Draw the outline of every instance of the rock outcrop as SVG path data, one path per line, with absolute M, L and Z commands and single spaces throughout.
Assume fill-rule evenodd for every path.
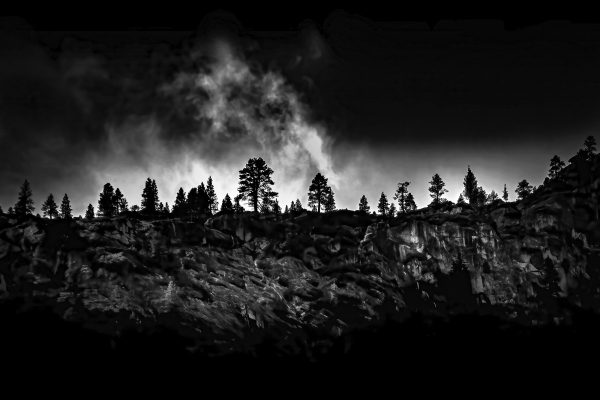
M 513 203 L 496 202 L 481 209 L 451 204 L 436 210 L 422 209 L 391 220 L 362 213 L 339 211 L 324 215 L 305 213 L 284 219 L 247 213 L 242 215 L 218 215 L 203 222 L 174 219 L 150 221 L 128 217 L 107 219 L 56 221 L 33 218 L 18 220 L 0 215 L 0 302 L 20 298 L 29 304 L 49 304 L 63 319 L 82 323 L 90 329 L 111 335 L 161 324 L 167 325 L 195 343 L 193 349 L 215 354 L 249 350 L 269 336 L 283 352 L 296 353 L 309 351 L 312 338 L 335 338 L 392 318 L 401 319 L 410 312 L 436 313 L 493 312 L 508 320 L 517 319 L 522 323 L 569 323 L 569 306 L 600 311 L 600 223 L 598 217 L 598 198 L 600 191 L 600 163 L 597 157 L 594 162 L 568 166 L 559 180 L 547 183 L 524 201 Z

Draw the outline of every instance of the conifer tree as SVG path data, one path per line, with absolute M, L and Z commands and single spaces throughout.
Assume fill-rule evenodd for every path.
M 51 219 L 56 218 L 59 216 L 58 207 L 54 199 L 53 194 L 49 194 L 49 195 L 44 203 L 42 204 L 41 209 L 42 212 L 44 217 L 47 217 Z
M 409 192 L 406 197 L 406 203 L 407 211 L 413 211 L 417 209 L 417 207 L 413 196 L 412 193 Z
M 389 211 L 389 203 L 387 199 L 387 197 L 382 191 L 379 201 L 378 206 L 378 210 L 381 215 L 384 216 L 388 215 Z
M 323 204 L 325 212 L 329 212 L 334 211 L 336 207 L 335 202 L 334 193 L 330 186 L 329 188 L 328 186 L 327 194 L 325 200 Z
M 109 217 L 114 216 L 116 211 L 115 207 L 114 198 L 114 188 L 110 183 L 106 183 L 103 188 L 103 190 L 99 197 L 98 206 L 98 213 L 104 216 Z
M 65 193 L 62 200 L 60 208 L 60 215 L 62 219 L 71 219 L 72 217 L 72 209 L 70 203 L 70 201 L 67 194 Z
M 88 205 L 85 216 L 86 219 L 90 220 L 94 218 L 94 207 L 91 205 L 93 204 L 88 204 Z
M 362 195 L 362 196 L 359 202 L 359 206 L 358 209 L 359 211 L 369 213 L 370 209 L 367 199 L 365 195 Z
M 251 158 L 243 169 L 239 171 L 239 184 L 238 191 L 243 200 L 248 200 L 248 204 L 252 206 L 253 210 L 257 212 L 262 199 L 272 199 L 276 197 L 277 193 L 273 191 L 271 187 L 274 183 L 271 177 L 273 170 L 267 166 L 266 162 L 261 158 Z
M 469 204 L 475 205 L 477 202 L 477 198 L 478 184 L 476 179 L 474 175 L 469 166 L 468 165 L 468 170 L 466 175 L 464 179 L 464 193 L 465 197 L 469 202 Z
M 295 203 L 295 210 L 296 212 L 300 212 L 304 211 L 303 207 L 299 199 L 297 199 Z
M 230 197 L 228 193 L 227 193 L 224 198 L 221 205 L 221 210 L 219 211 L 226 213 L 232 213 L 233 211 L 233 205 Z
M 327 183 L 327 179 L 321 173 L 317 173 L 313 179 L 309 187 L 308 198 L 308 206 L 312 208 L 316 206 L 316 211 L 320 213 L 321 211 L 321 206 L 327 201 L 328 191 L 329 187 Z
M 208 197 L 208 209 L 211 214 L 217 213 L 218 211 L 218 201 L 216 193 L 214 188 L 213 181 L 211 176 L 208 177 L 206 188 L 206 193 Z
M 154 214 L 158 211 L 159 200 L 157 186 L 155 180 L 147 178 L 144 189 L 143 189 L 141 206 L 144 213 L 149 214 Z
M 173 206 L 173 214 L 180 216 L 184 215 L 186 210 L 186 195 L 182 187 L 180 187 L 178 192 L 177 193 L 174 205 Z
M 518 199 L 522 200 L 523 199 L 532 194 L 533 188 L 528 182 L 528 181 L 524 179 L 518 183 L 517 187 L 515 191 L 517 193 Z
M 240 203 L 242 199 L 243 198 L 239 195 L 236 195 L 234 199 L 234 203 L 233 210 L 235 214 L 242 214 L 245 210 L 243 206 Z
M 17 202 L 14 207 L 14 214 L 18 217 L 22 217 L 27 215 L 31 215 L 35 209 L 33 205 L 34 203 L 32 197 L 32 191 L 28 180 L 25 180 L 20 189 Z
M 392 202 L 389 207 L 389 212 L 388 216 L 391 218 L 392 218 L 396 217 L 396 213 L 397 215 L 395 204 Z
M 506 186 L 506 184 L 504 184 L 502 199 L 506 202 L 508 201 L 508 192 Z
M 442 202 L 444 193 L 448 192 L 448 190 L 444 188 L 445 184 L 440 176 L 437 173 L 433 175 L 432 179 L 429 183 L 430 185 L 429 189 L 430 195 L 433 199 L 433 204 L 439 204 Z
M 550 161 L 549 176 L 550 179 L 553 179 L 557 178 L 560 172 L 563 168 L 565 165 L 564 161 L 562 161 L 558 155 L 554 155 Z
M 594 137 L 592 136 L 588 136 L 584 142 L 584 149 L 583 149 L 586 159 L 586 160 L 591 161 L 596 151 L 596 141 Z
M 407 189 L 410 184 L 410 182 L 406 181 L 398 183 L 398 186 L 394 196 L 394 199 L 398 201 L 399 209 L 400 212 L 404 213 L 407 211 L 406 198 L 408 191 Z

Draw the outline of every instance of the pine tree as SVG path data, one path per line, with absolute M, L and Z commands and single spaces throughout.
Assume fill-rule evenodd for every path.
M 94 218 L 94 209 L 92 205 L 93 204 L 88 204 L 88 205 L 85 216 L 86 219 L 90 220 Z
M 202 182 L 197 189 L 197 212 L 200 214 L 210 214 L 210 199 L 205 186 Z
M 252 206 L 254 213 L 258 211 L 260 203 L 262 199 L 271 199 L 276 197 L 277 193 L 273 191 L 271 187 L 274 183 L 271 177 L 273 170 L 267 166 L 266 162 L 261 158 L 251 158 L 243 169 L 239 171 L 239 184 L 238 191 L 244 200 L 248 199 L 248 204 Z
M 60 215 L 62 219 L 71 219 L 72 217 L 72 209 L 70 203 L 70 201 L 67 194 L 65 193 L 62 200 L 60 208 Z
M 466 204 L 465 200 L 464 199 L 462 192 L 460 195 L 459 193 L 459 199 L 458 197 L 457 203 L 458 205 L 462 205 Z
M 499 199 L 499 197 L 497 193 L 493 190 L 492 190 L 487 197 L 486 202 L 488 204 L 493 202 Z
M 170 208 L 168 202 L 166 202 L 164 208 L 164 213 L 166 214 L 170 214 L 171 210 L 170 212 Z
M 549 176 L 550 179 L 554 179 L 557 178 L 561 170 L 562 170 L 565 165 L 565 163 L 560 159 L 558 155 L 554 155 L 550 161 Z
M 181 216 L 185 214 L 186 210 L 186 195 L 182 187 L 180 187 L 178 192 L 177 193 L 175 201 L 172 212 L 177 216 Z
M 140 211 L 140 207 L 138 205 L 134 205 L 131 207 L 131 211 L 136 213 Z
M 208 177 L 206 188 L 206 193 L 208 197 L 208 208 L 210 213 L 213 214 L 218 212 L 218 201 L 216 193 L 214 188 L 213 181 L 211 176 Z
M 395 205 L 394 203 L 390 203 L 388 216 L 391 218 L 394 218 L 396 215 L 397 214 Z
M 519 182 L 515 191 L 518 195 L 518 199 L 522 200 L 531 194 L 533 190 L 533 187 L 529 184 L 527 180 L 521 180 L 523 181 Z
M 14 207 L 14 213 L 17 217 L 21 217 L 32 214 L 34 210 L 31 187 L 28 181 L 29 180 L 25 180 L 20 189 L 17 202 Z
M 440 176 L 437 173 L 433 175 L 432 179 L 429 183 L 430 185 L 429 189 L 430 195 L 433 199 L 433 204 L 439 204 L 442 202 L 444 193 L 448 192 L 448 190 L 444 188 L 445 184 Z
M 508 201 L 508 192 L 506 186 L 506 184 L 504 184 L 502 199 L 506 202 Z
M 588 136 L 584 142 L 584 149 L 583 149 L 586 159 L 586 160 L 590 161 L 592 160 L 596 150 L 596 141 L 594 137 L 592 136 Z
M 272 212 L 277 216 L 281 215 L 281 208 L 277 199 L 272 203 Z
M 297 199 L 295 203 L 295 210 L 296 212 L 300 212 L 304 211 L 303 207 L 299 199 Z
M 464 179 L 464 194 L 466 198 L 470 202 L 468 203 L 473 205 L 477 203 L 477 194 L 478 184 L 476 179 L 474 175 L 469 166 L 468 165 L 468 170 L 466 175 Z
M 487 194 L 483 188 L 484 187 L 478 186 L 475 194 L 476 202 L 475 204 L 478 206 L 481 206 L 485 205 L 487 198 Z
M 113 201 L 115 212 L 117 215 L 122 213 L 127 210 L 127 202 L 124 197 L 119 188 L 118 187 L 115 191 L 113 198 Z
M 98 213 L 106 217 L 110 217 L 114 216 L 116 211 L 114 201 L 114 188 L 110 183 L 106 183 L 103 188 L 103 192 L 100 193 L 100 197 L 98 203 Z
M 360 198 L 358 209 L 359 211 L 369 213 L 370 209 L 367 199 L 365 195 L 362 195 L 361 200 Z
M 405 213 L 407 210 L 406 201 L 406 197 L 408 193 L 407 189 L 410 184 L 410 182 L 406 181 L 398 183 L 398 187 L 395 193 L 394 198 L 394 199 L 398 201 L 399 207 L 400 212 Z
M 159 202 L 157 186 L 155 180 L 147 178 L 142 194 L 142 201 L 141 203 L 142 211 L 147 214 L 155 214 L 157 211 Z
M 233 205 L 230 197 L 228 193 L 227 193 L 224 198 L 221 205 L 221 210 L 219 211 L 226 213 L 232 213 L 233 211 Z
M 406 207 L 408 211 L 413 211 L 417 209 L 417 207 L 413 196 L 412 193 L 409 192 L 406 197 Z
M 8 212 L 7 210 L 8 215 L 14 216 L 15 214 L 13 207 L 9 207 Z
M 268 196 L 264 196 L 266 197 L 263 197 L 260 203 L 260 208 L 259 212 L 262 214 L 267 214 L 271 212 L 271 201 L 272 201 Z
M 58 211 L 58 207 L 54 199 L 53 194 L 50 194 L 44 203 L 42 204 L 41 209 L 42 212 L 44 217 L 47 217 L 51 219 L 56 218 L 58 218 L 59 214 Z
M 386 196 L 382 191 L 379 201 L 378 206 L 378 210 L 381 215 L 384 216 L 388 215 L 389 211 L 389 204 Z
M 297 211 L 296 208 L 296 203 L 293 201 L 292 201 L 289 208 L 289 211 L 292 212 L 292 213 Z
M 312 208 L 312 207 L 316 207 L 316 211 L 320 213 L 322 205 L 327 201 L 328 191 L 329 187 L 327 183 L 327 179 L 321 173 L 317 173 L 313 179 L 309 187 L 308 198 L 308 206 Z
M 329 188 L 328 186 L 327 194 L 325 200 L 323 204 L 325 212 L 329 212 L 334 211 L 336 207 L 335 202 L 334 193 L 330 186 Z
M 199 207 L 199 203 L 198 188 L 196 187 L 192 187 L 187 195 L 186 207 L 185 208 L 187 216 L 193 217 L 197 216 Z
M 284 212 L 285 215 L 288 215 L 289 213 L 289 209 L 287 205 L 286 206 Z

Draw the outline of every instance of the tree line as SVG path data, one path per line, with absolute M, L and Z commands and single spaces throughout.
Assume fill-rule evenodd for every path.
M 91 219 L 97 216 L 111 217 L 131 212 L 154 216 L 196 217 L 212 215 L 218 212 L 239 214 L 246 210 L 241 204 L 244 200 L 252 211 L 265 214 L 272 213 L 276 215 L 297 213 L 305 210 L 299 199 L 293 201 L 282 210 L 278 200 L 278 193 L 273 190 L 272 170 L 261 157 L 249 159 L 244 168 L 239 171 L 238 194 L 231 198 L 228 192 L 219 205 L 212 177 L 187 191 L 180 187 L 172 207 L 160 201 L 155 179 L 147 178 L 141 196 L 141 207 L 134 204 L 131 208 L 119 188 L 115 188 L 109 183 L 105 184 L 99 196 L 96 213 L 92 204 L 87 207 L 85 218 Z M 463 181 L 464 189 L 458 199 L 456 205 L 467 204 L 478 207 L 498 201 L 508 201 L 508 191 L 505 183 L 501 196 L 493 190 L 488 194 L 478 183 L 474 174 L 469 165 Z M 417 209 L 413 194 L 408 190 L 410 181 L 398 182 L 393 198 L 398 204 L 388 201 L 386 194 L 382 192 L 377 205 L 377 212 L 383 216 L 394 217 Z M 324 175 L 317 172 L 308 189 L 308 207 L 315 212 L 330 212 L 336 209 L 334 192 Z M 44 217 L 52 219 L 72 219 L 72 210 L 68 194 L 64 194 L 61 204 L 58 206 L 51 192 L 40 208 Z M 23 216 L 32 215 L 35 210 L 30 183 L 26 179 L 20 189 L 16 204 L 8 210 L 8 215 Z M 432 200 L 429 207 L 437 207 L 451 202 L 443 197 L 448 191 L 442 178 L 437 173 L 432 176 L 428 190 Z M 583 146 L 571 160 L 591 161 L 596 153 L 596 142 L 594 136 L 587 136 Z M 566 163 L 555 154 L 551 159 L 547 178 L 544 183 L 559 180 Z M 525 180 L 518 182 L 515 192 L 519 200 L 525 199 L 538 189 Z M 358 204 L 358 210 L 369 214 L 370 208 L 367 198 L 363 193 Z M 4 212 L 0 206 L 0 213 Z

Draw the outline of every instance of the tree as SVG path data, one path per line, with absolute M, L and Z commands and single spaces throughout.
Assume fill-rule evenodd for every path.
M 164 208 L 163 212 L 166 214 L 170 214 L 170 208 L 168 202 L 166 202 Z
M 299 199 L 297 199 L 295 203 L 295 211 L 298 212 L 302 212 L 304 210 L 302 205 Z
M 70 201 L 67 194 L 65 193 L 62 200 L 60 208 L 60 215 L 62 219 L 71 219 L 72 217 L 72 209 L 70 203 Z
M 103 192 L 100 193 L 100 197 L 98 203 L 98 213 L 104 215 L 102 216 L 110 217 L 114 216 L 116 211 L 115 207 L 114 198 L 114 188 L 110 183 L 106 183 L 103 188 Z
M 584 149 L 583 149 L 586 159 L 586 160 L 590 161 L 592 160 L 596 150 L 596 141 L 594 137 L 593 136 L 589 136 L 585 139 L 584 144 Z
M 138 205 L 134 205 L 131 207 L 131 211 L 133 212 L 137 212 L 136 213 L 140 211 L 140 207 Z
M 175 201 L 173 208 L 173 214 L 178 215 L 176 216 L 181 216 L 185 214 L 187 201 L 186 199 L 186 195 L 182 187 L 180 187 L 178 192 L 177 193 Z
M 221 210 L 219 211 L 226 213 L 232 213 L 233 211 L 233 205 L 230 197 L 228 193 L 227 193 L 224 198 L 221 205 Z
M 504 184 L 502 199 L 506 202 L 508 201 L 508 192 L 506 186 L 506 184 Z
M 287 205 L 286 206 L 284 212 L 285 215 L 288 215 L 289 213 L 289 209 Z
M 457 203 L 458 205 L 462 205 L 466 204 L 465 200 L 464 199 L 462 192 L 460 195 L 459 193 L 459 199 L 458 197 Z
M 234 199 L 234 203 L 233 210 L 235 214 L 242 214 L 245 210 L 243 206 L 241 206 L 240 202 L 242 199 L 241 195 L 237 195 Z
M 7 211 L 8 215 L 12 215 L 11 216 L 15 215 L 15 213 L 13 207 L 9 207 L 9 209 Z
M 394 203 L 390 203 L 389 210 L 388 214 L 389 218 L 394 218 L 396 215 L 396 208 Z
M 359 211 L 369 213 L 370 209 L 367 199 L 365 195 L 362 195 L 361 200 L 360 198 L 358 209 Z
M 477 180 L 474 175 L 469 166 L 468 165 L 468 170 L 466 175 L 464 179 L 464 195 L 468 200 L 470 204 L 477 204 L 477 193 L 478 185 Z
M 323 204 L 325 212 L 330 212 L 335 210 L 336 206 L 335 204 L 334 193 L 330 186 L 329 188 L 328 186 L 327 194 L 325 200 Z
M 496 193 L 493 189 L 488 195 L 486 199 L 486 203 L 491 203 L 499 199 L 499 197 L 497 193 Z
M 386 196 L 382 191 L 379 201 L 378 206 L 378 210 L 381 215 L 384 216 L 388 215 L 389 211 L 389 204 Z
M 399 208 L 400 212 L 405 213 L 407 210 L 406 201 L 406 197 L 408 193 L 407 189 L 410 184 L 410 182 L 407 181 L 398 183 L 398 186 L 394 196 L 394 199 L 398 201 Z
M 119 188 L 118 187 L 115 191 L 113 199 L 115 211 L 116 214 L 120 214 L 128 210 L 128 205 L 127 201 L 124 197 Z
M 94 206 L 93 208 L 92 204 L 88 204 L 87 211 L 86 209 L 85 218 L 89 220 L 90 220 L 94 218 Z
M 196 207 L 197 213 L 202 214 L 210 214 L 210 201 L 208 193 L 204 183 L 201 183 L 197 189 L 197 202 Z
M 45 202 L 42 204 L 41 209 L 42 212 L 44 217 L 47 217 L 51 219 L 54 218 L 58 218 L 59 214 L 57 205 L 54 199 L 53 194 L 50 194 L 47 198 Z
M 260 213 L 263 214 L 267 214 L 271 212 L 271 200 L 268 196 L 264 196 L 261 202 L 260 209 Z
M 155 180 L 147 178 L 142 194 L 142 201 L 141 203 L 142 211 L 147 214 L 153 214 L 157 212 L 159 202 L 157 186 Z
M 243 169 L 239 171 L 239 184 L 238 191 L 243 200 L 248 200 L 248 204 L 253 207 L 254 212 L 258 211 L 260 203 L 263 199 L 271 199 L 276 197 L 277 193 L 273 191 L 271 187 L 274 183 L 271 177 L 273 170 L 267 166 L 266 162 L 261 158 L 251 158 Z
M 0 207 L 0 214 L 4 214 L 4 212 L 1 206 Z
M 550 179 L 554 179 L 557 178 L 560 172 L 563 168 L 565 164 L 560 158 L 558 155 L 554 155 L 551 159 L 550 161 L 549 176 Z
M 316 206 L 317 212 L 321 212 L 321 206 L 327 201 L 328 191 L 330 189 L 327 183 L 327 179 L 321 173 L 317 173 L 313 179 L 309 187 L 308 198 L 308 206 L 312 208 Z
M 406 197 L 406 205 L 407 211 L 412 211 L 417 209 L 417 207 L 413 196 L 412 193 L 409 192 Z
M 278 216 L 281 215 L 281 208 L 277 199 L 272 203 L 272 212 L 276 215 Z
M 520 182 L 519 182 L 515 191 L 518 195 L 518 199 L 522 200 L 523 199 L 532 194 L 533 188 L 528 182 L 528 181 L 524 179 Z
M 478 206 L 484 206 L 487 200 L 487 194 L 484 189 L 480 186 L 478 186 L 476 190 L 475 197 L 475 204 Z
M 21 217 L 32 214 L 34 210 L 31 187 L 28 181 L 29 180 L 25 180 L 20 189 L 17 202 L 14 207 L 14 212 L 16 216 Z
M 206 193 L 208 197 L 208 208 L 211 214 L 218 212 L 218 201 L 214 187 L 212 178 L 213 177 L 209 176 L 206 187 Z
M 444 188 L 445 184 L 440 176 L 436 173 L 432 178 L 430 185 L 429 189 L 430 195 L 433 199 L 433 204 L 440 204 L 443 198 L 444 193 L 448 192 L 448 190 Z

